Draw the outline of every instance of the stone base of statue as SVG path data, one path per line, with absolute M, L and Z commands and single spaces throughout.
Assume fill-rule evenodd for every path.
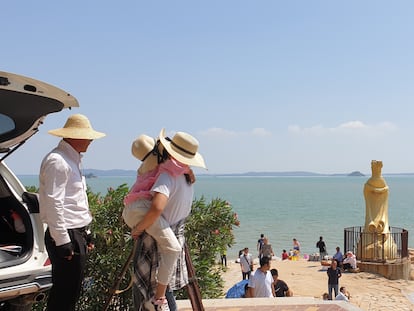
M 385 262 L 397 258 L 397 251 L 398 253 L 397 245 L 389 233 L 387 234 L 380 234 L 365 232 L 361 233 L 361 238 L 357 245 L 357 257 L 361 260 L 369 260 L 375 262 Z
M 410 280 L 411 262 L 410 258 L 406 257 L 399 260 L 395 260 L 395 262 L 391 262 L 381 263 L 364 261 L 358 262 L 358 266 L 360 269 L 360 271 L 372 273 L 381 275 L 386 278 L 392 280 Z

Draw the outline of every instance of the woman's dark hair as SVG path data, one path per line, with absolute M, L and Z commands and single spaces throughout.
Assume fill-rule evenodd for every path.
M 153 154 L 157 156 L 157 160 L 158 164 L 160 164 L 164 162 L 164 161 L 168 159 L 169 155 L 166 149 L 164 148 L 163 147 L 161 152 L 160 150 L 160 146 L 161 144 L 160 140 L 157 140 L 157 141 L 152 152 Z
M 159 147 L 161 143 L 160 140 L 157 140 L 157 142 L 153 150 L 154 155 L 157 155 L 157 160 L 158 164 L 160 164 L 167 160 L 169 157 L 170 156 L 168 152 L 165 148 L 164 149 L 163 147 L 161 152 Z M 192 182 L 189 174 L 184 174 L 187 184 L 191 186 Z

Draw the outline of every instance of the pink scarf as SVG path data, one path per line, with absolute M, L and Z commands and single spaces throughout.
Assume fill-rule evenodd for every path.
M 172 158 L 171 158 L 166 161 L 160 164 L 154 169 L 142 175 L 138 175 L 136 181 L 129 192 L 124 199 L 124 205 L 127 205 L 139 199 L 152 199 L 151 191 L 150 191 L 155 182 L 161 173 L 166 173 L 173 177 L 176 177 L 190 172 L 189 166 L 181 163 Z

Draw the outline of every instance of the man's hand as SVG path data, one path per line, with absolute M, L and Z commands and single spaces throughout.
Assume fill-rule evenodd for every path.
M 66 258 L 67 260 L 71 260 L 74 254 L 73 246 L 71 242 L 65 244 L 57 246 L 56 249 L 58 256 L 62 258 Z
M 93 236 L 90 230 L 88 229 L 86 232 L 87 235 L 86 236 L 87 250 L 88 252 L 93 250 L 94 249 Z

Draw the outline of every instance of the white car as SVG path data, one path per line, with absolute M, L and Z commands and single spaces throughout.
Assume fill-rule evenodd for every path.
M 45 228 L 40 219 L 37 194 L 27 192 L 22 184 L 5 163 L 5 159 L 18 149 L 25 141 L 35 134 L 45 118 L 48 114 L 58 112 L 65 108 L 78 107 L 78 101 L 68 93 L 58 88 L 43 82 L 15 74 L 0 71 L 0 310 L 30 310 L 33 303 L 44 299 L 45 293 L 52 285 L 51 266 L 44 243 L 44 234 Z

